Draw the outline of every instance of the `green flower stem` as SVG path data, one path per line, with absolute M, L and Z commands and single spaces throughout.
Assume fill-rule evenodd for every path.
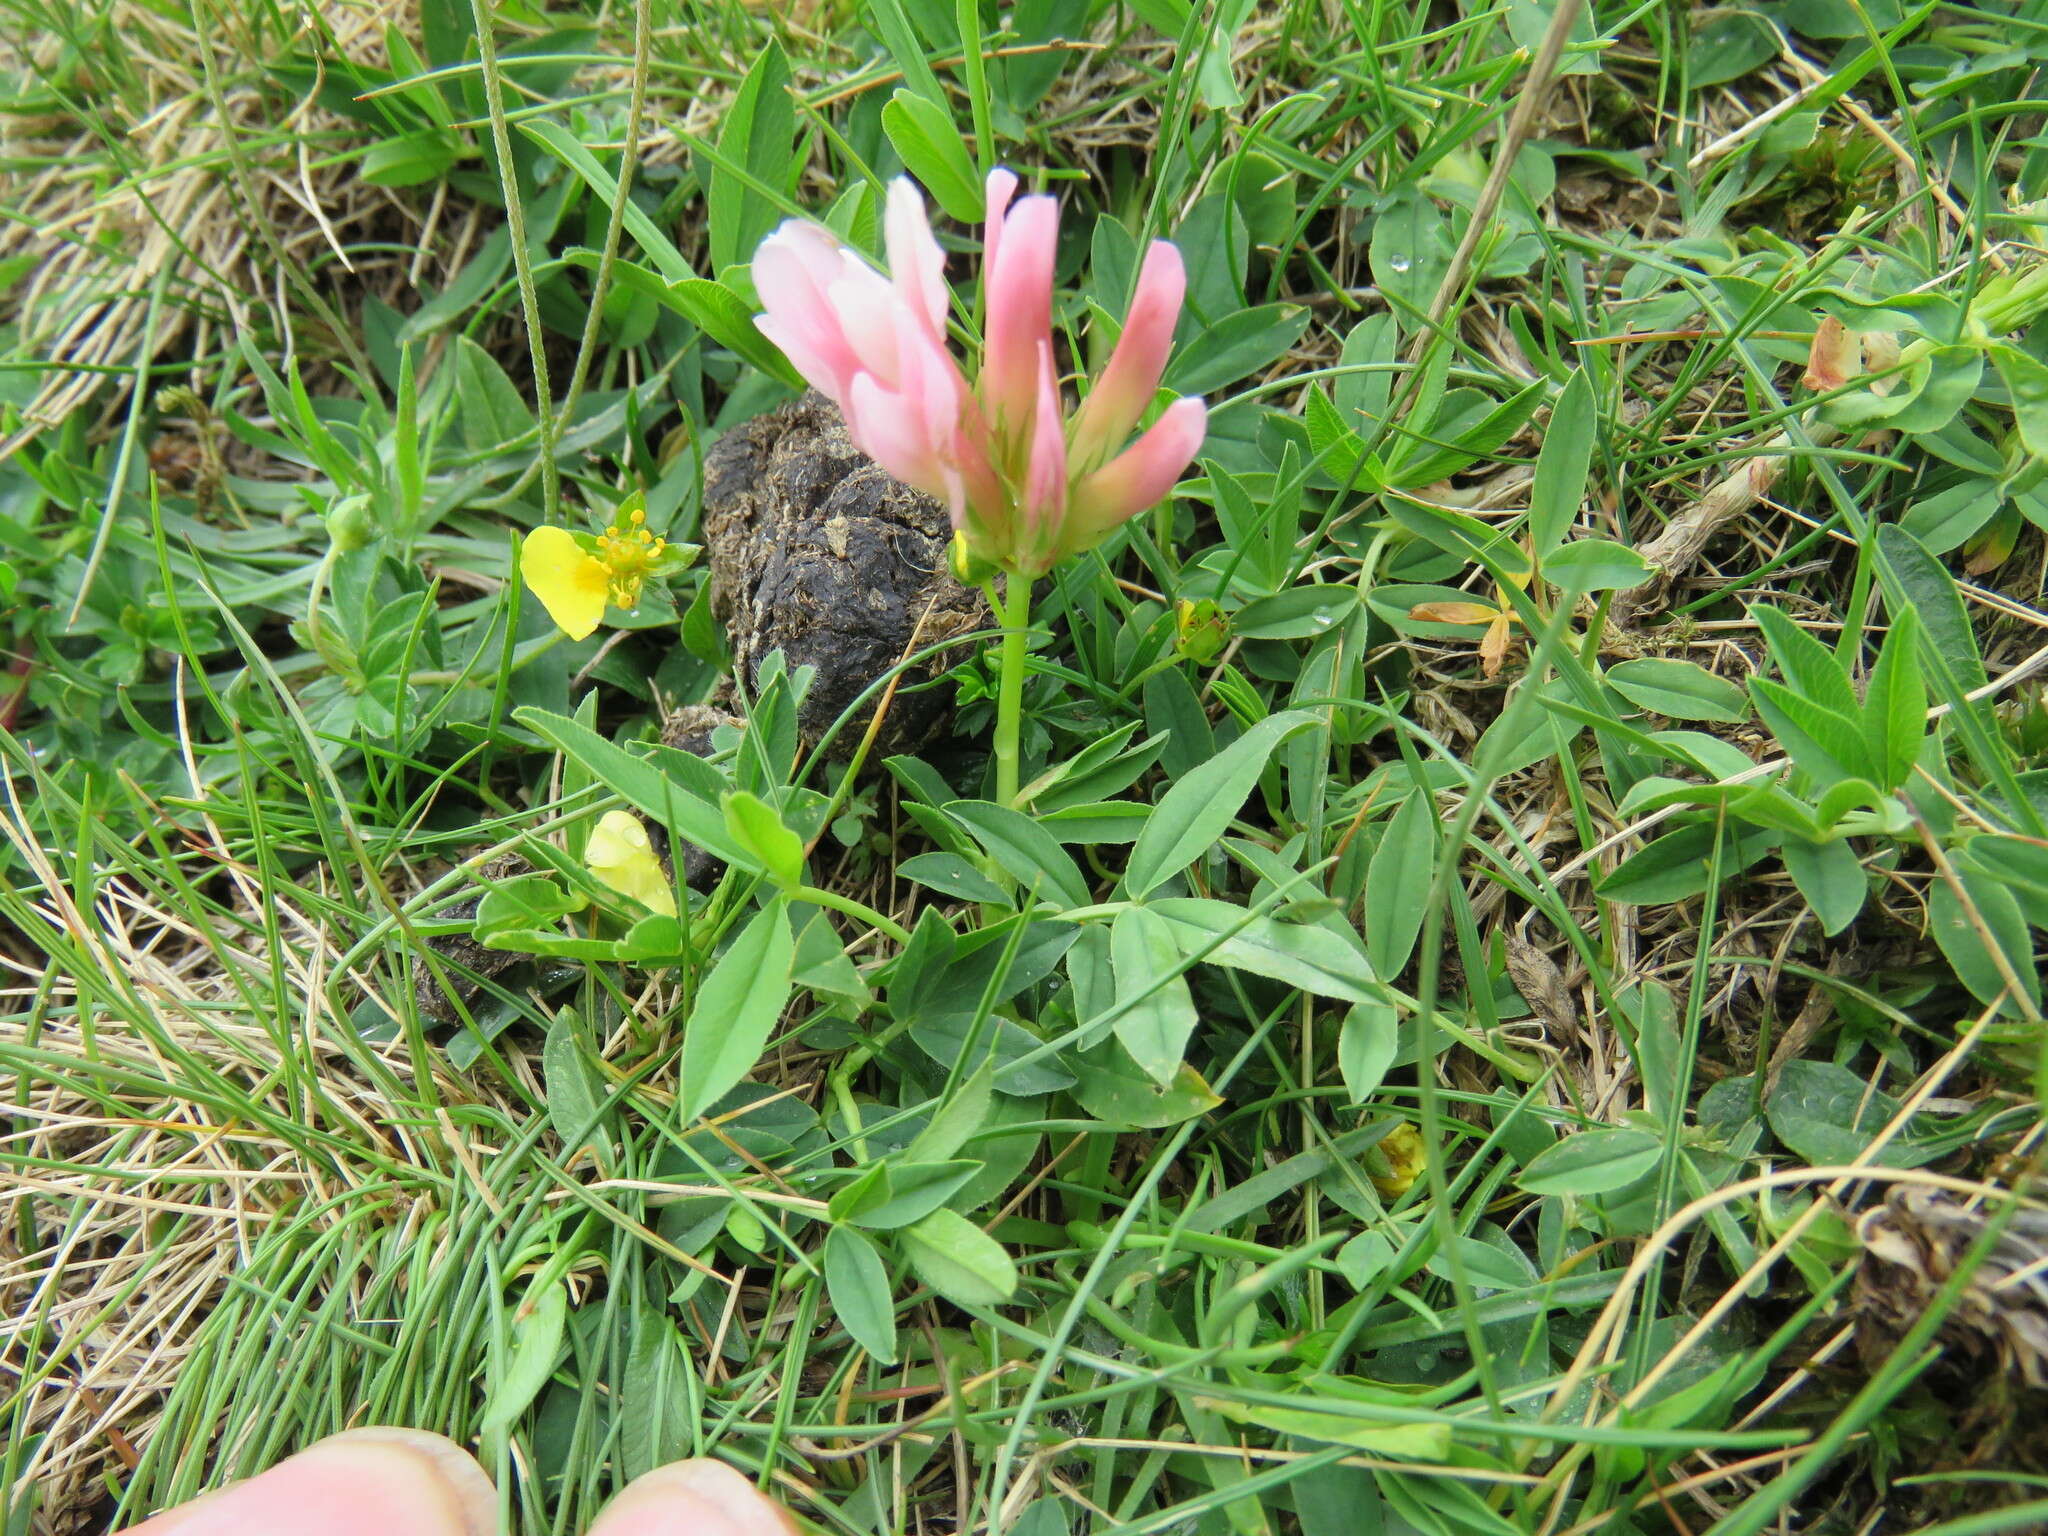
M 311 580 L 307 603 L 306 632 L 308 648 L 317 654 L 320 649 L 321 618 L 320 613 L 333 568 L 341 552 L 339 542 L 331 541 L 316 567 Z
M 1012 571 L 1004 575 L 1004 596 L 996 606 L 1004 630 L 1001 657 L 994 747 L 997 761 L 997 802 L 1013 809 L 1019 790 L 1022 687 L 1027 646 L 1031 582 Z
M 863 1120 L 853 1093 L 853 1079 L 883 1048 L 911 1026 L 908 1018 L 892 1021 L 869 1042 L 846 1053 L 828 1074 L 830 1091 L 845 1120 L 857 1166 L 864 1166 L 868 1162 Z
M 472 680 L 477 664 L 473 661 L 461 669 L 425 670 L 409 673 L 406 680 L 409 686 L 458 686 Z M 547 635 L 514 648 L 509 670 L 515 671 L 529 664 L 568 638 L 564 632 L 558 629 Z
M 828 908 L 858 919 L 901 944 L 907 945 L 911 939 L 911 933 L 885 914 L 853 899 L 828 890 L 808 885 L 798 885 L 788 888 L 788 895 L 793 899 Z
M 504 100 L 504 84 L 494 33 L 497 7 L 493 0 L 471 0 L 471 10 L 476 28 L 480 70 L 512 248 L 516 284 L 528 336 L 539 427 L 539 461 L 545 520 L 552 523 L 560 520 L 560 474 L 555 452 L 554 416 L 533 261 L 528 243 L 523 202 L 517 179 Z M 623 201 L 627 190 L 621 184 L 618 195 Z

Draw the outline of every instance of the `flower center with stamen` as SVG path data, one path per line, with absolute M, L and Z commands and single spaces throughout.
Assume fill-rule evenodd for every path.
M 598 535 L 598 558 L 605 567 L 610 599 L 618 608 L 629 609 L 636 604 L 645 581 L 666 547 L 666 541 L 645 529 L 645 510 L 635 508 L 624 525 L 615 522 Z

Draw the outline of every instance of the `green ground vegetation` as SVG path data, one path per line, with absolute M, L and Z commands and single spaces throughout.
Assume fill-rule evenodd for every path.
M 1500 0 L 419 1 L 13 0 L 5 12 L 0 332 L 0 1488 L 6 1536 L 103 1530 L 360 1422 L 430 1426 L 477 1449 L 523 1533 L 572 1532 L 628 1476 L 706 1450 L 755 1474 L 819 1532 L 1650 1536 L 2042 1529 L 2048 1518 L 2040 959 L 2048 918 L 2047 275 L 2048 13 L 2036 0 L 1764 0 L 1738 7 Z M 993 803 L 993 631 L 953 653 L 950 736 L 857 773 L 796 741 L 801 671 L 769 669 L 708 761 L 655 749 L 663 711 L 713 697 L 728 674 L 700 563 L 584 642 L 562 641 L 516 575 L 524 530 L 602 528 L 630 499 L 672 541 L 699 533 L 705 445 L 792 393 L 785 365 L 752 329 L 751 251 L 782 218 L 813 215 L 872 251 L 885 179 L 908 168 L 938 206 L 968 336 L 981 173 L 1001 162 L 1064 203 L 1056 322 L 1076 371 L 1102 359 L 1149 237 L 1180 243 L 1190 297 L 1167 387 L 1211 401 L 1210 441 L 1172 500 L 1052 576 L 1032 615 L 1019 804 Z M 635 907 L 584 869 L 589 829 L 621 804 L 727 859 L 676 919 Z M 522 957 L 469 988 L 450 935 Z

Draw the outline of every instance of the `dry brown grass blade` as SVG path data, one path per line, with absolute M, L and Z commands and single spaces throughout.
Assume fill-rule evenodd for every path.
M 1805 424 L 1798 435 L 1790 431 L 1779 432 L 1762 442 L 1743 462 L 1665 526 L 1657 536 L 1637 549 L 1658 573 L 1640 587 L 1617 593 L 1609 611 L 1610 622 L 1625 627 L 1658 602 L 1697 562 L 1710 542 L 1724 527 L 1756 506 L 1771 490 L 1798 453 L 1828 447 L 1841 436 L 1837 429 L 1816 419 Z
M 315 243 L 349 263 L 344 243 L 398 226 L 416 233 L 424 220 L 408 200 L 361 181 L 350 158 L 316 167 L 303 151 L 307 142 L 355 137 L 355 128 L 307 100 L 285 113 L 262 71 L 294 50 L 332 49 L 363 63 L 381 62 L 386 23 L 417 33 L 409 0 L 333 10 L 324 21 L 331 45 L 303 31 L 262 60 L 229 58 L 226 38 L 203 38 L 172 14 L 129 0 L 111 0 L 104 25 L 128 48 L 146 97 L 132 102 L 79 88 L 73 98 L 98 121 L 70 115 L 0 120 L 0 154 L 42 168 L 11 189 L 9 201 L 38 215 L 0 226 L 0 260 L 27 258 L 34 270 L 3 316 L 19 327 L 21 352 L 47 362 L 46 380 L 0 447 L 0 460 L 98 400 L 103 422 L 125 396 L 104 375 L 173 356 L 190 342 L 208 304 L 263 301 L 274 285 L 254 231 L 267 227 L 287 250 Z M 16 33 L 6 64 L 26 78 L 50 78 L 64 50 L 55 36 L 27 49 Z M 218 111 L 207 90 L 199 51 L 210 42 L 223 84 Z M 162 281 L 170 295 L 142 358 L 149 294 Z M 237 187 L 230 163 L 231 140 L 257 173 L 251 185 Z M 396 257 L 384 257 L 359 276 L 376 285 Z M 121 172 L 110 184 L 99 172 L 112 160 Z

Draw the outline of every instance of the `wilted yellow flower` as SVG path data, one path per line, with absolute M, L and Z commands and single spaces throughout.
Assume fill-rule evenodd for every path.
M 679 915 L 672 884 L 653 847 L 649 833 L 640 819 L 622 808 L 605 812 L 591 833 L 585 848 L 585 865 L 604 885 L 639 902 L 651 911 L 673 918 Z
M 1367 1153 L 1367 1171 L 1375 1188 L 1384 1199 L 1396 1200 L 1406 1193 L 1423 1173 L 1425 1165 L 1425 1148 L 1422 1136 L 1413 1125 L 1403 1122 L 1390 1129 Z
M 666 541 L 645 529 L 645 512 L 637 506 L 594 538 L 547 525 L 530 531 L 521 545 L 521 576 L 560 629 L 574 640 L 584 639 L 598 627 L 608 602 L 627 609 L 638 603 L 643 584 L 667 548 Z

